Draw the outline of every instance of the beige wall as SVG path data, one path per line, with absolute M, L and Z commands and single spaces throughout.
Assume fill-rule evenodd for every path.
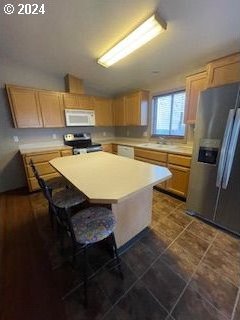
M 86 131 L 92 133 L 93 138 L 103 137 L 103 132 L 105 132 L 107 137 L 111 137 L 114 136 L 114 128 L 109 127 L 99 128 L 71 128 L 35 129 L 17 129 L 13 127 L 13 125 L 8 102 L 5 89 L 5 84 L 7 83 L 39 88 L 46 89 L 64 91 L 64 75 L 52 75 L 43 73 L 39 70 L 35 70 L 28 67 L 10 63 L 6 61 L 0 65 L 0 73 L 0 192 L 21 187 L 27 184 L 26 183 L 22 161 L 18 151 L 18 145 L 21 144 L 35 142 L 54 141 L 51 134 L 55 133 L 58 140 L 62 140 L 63 134 L 70 132 L 77 132 Z M 19 136 L 19 143 L 14 143 L 13 136 Z M 94 94 L 90 87 L 86 93 Z M 99 94 L 99 92 L 95 92 L 95 94 Z

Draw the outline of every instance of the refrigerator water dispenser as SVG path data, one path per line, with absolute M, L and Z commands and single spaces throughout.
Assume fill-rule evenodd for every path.
M 198 158 L 198 162 L 201 162 L 209 164 L 216 164 L 217 160 L 218 153 L 218 149 L 214 148 L 204 147 L 200 147 L 199 150 Z

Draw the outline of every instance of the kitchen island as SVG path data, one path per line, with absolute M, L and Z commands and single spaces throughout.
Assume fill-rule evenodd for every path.
M 130 240 L 145 228 L 151 224 L 152 208 L 152 200 L 153 186 L 170 178 L 172 173 L 166 168 L 103 152 L 96 152 L 82 155 L 67 156 L 63 158 L 56 158 L 50 161 L 50 164 L 61 174 L 88 197 L 90 203 L 106 204 L 110 204 L 117 220 L 117 224 L 115 232 L 117 246 L 120 247 Z

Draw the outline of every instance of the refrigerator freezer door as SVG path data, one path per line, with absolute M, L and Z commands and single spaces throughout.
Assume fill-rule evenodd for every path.
M 188 212 L 197 214 L 209 220 L 213 220 L 218 196 L 218 188 L 216 185 L 217 174 L 220 155 L 220 148 L 218 148 L 218 154 L 216 159 L 216 163 L 206 163 L 199 160 L 199 152 L 203 142 L 208 141 L 208 149 L 216 149 L 216 141 L 222 143 L 230 109 L 234 108 L 238 89 L 238 84 L 229 85 L 206 90 L 201 94 L 198 107 L 195 132 L 194 137 L 194 144 L 192 161 L 189 185 L 189 191 L 187 199 L 187 210 Z
M 218 204 L 216 212 L 216 217 L 215 222 L 220 225 L 240 235 L 240 140 L 239 142 L 240 137 L 238 135 L 238 141 L 235 152 L 233 160 L 231 172 L 226 189 L 221 189 L 220 192 Z
M 235 110 L 233 109 L 232 108 L 229 112 L 227 123 L 224 135 L 222 146 L 220 154 L 218 169 L 217 174 L 216 186 L 220 188 L 222 186 L 222 182 L 224 170 L 228 153 L 228 148 L 230 143 L 232 130 L 233 129 L 234 119 Z
M 232 133 L 231 139 L 228 151 L 228 155 L 226 160 L 226 164 L 223 177 L 222 188 L 225 189 L 226 189 L 228 184 L 232 168 L 234 158 L 236 150 L 237 144 L 239 141 L 240 121 L 240 109 L 238 109 L 236 113 L 236 115 Z

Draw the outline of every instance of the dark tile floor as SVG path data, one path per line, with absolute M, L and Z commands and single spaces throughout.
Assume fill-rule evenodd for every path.
M 154 190 L 152 225 L 131 247 L 121 254 L 122 267 L 125 278 L 121 280 L 117 270 L 106 266 L 101 274 L 90 282 L 89 294 L 90 298 L 89 307 L 86 311 L 82 305 L 83 290 L 81 286 L 64 300 L 68 320 L 80 319 L 125 320 L 142 320 L 146 319 L 157 320 L 165 319 L 172 320 L 236 320 L 240 319 L 240 301 L 238 301 L 240 284 L 240 240 L 185 214 L 185 203 L 167 195 Z M 31 198 L 40 233 L 45 243 L 53 269 L 55 280 L 62 285 L 62 296 L 74 285 L 81 283 L 81 272 L 73 269 L 63 262 L 60 256 L 47 221 L 45 206 L 39 194 L 33 194 Z M 95 250 L 92 254 L 92 261 L 97 262 L 99 251 Z M 92 269 L 96 267 L 93 262 Z

